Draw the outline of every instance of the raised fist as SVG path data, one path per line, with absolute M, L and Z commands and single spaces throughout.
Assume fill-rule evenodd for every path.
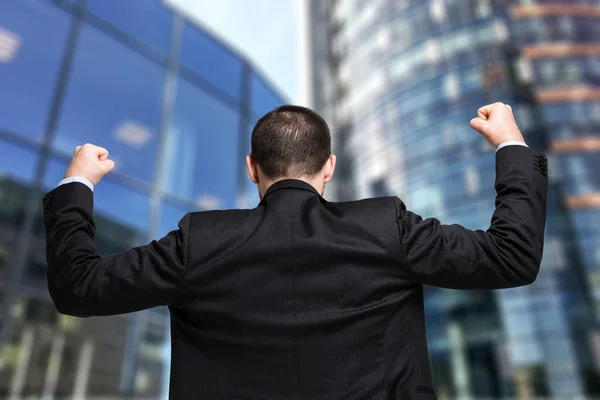
M 478 116 L 470 121 L 470 126 L 475 130 L 485 137 L 485 138 L 495 149 L 502 143 L 508 141 L 514 141 L 525 142 L 523 137 L 517 125 L 512 112 L 512 108 L 508 105 L 499 102 L 481 107 L 478 111 Z
M 77 146 L 75 150 L 70 164 L 65 174 L 64 178 L 73 177 L 81 177 L 86 179 L 91 182 L 94 186 L 111 170 L 114 168 L 114 162 L 108 159 L 108 151 L 101 147 L 90 144 L 85 144 L 82 146 Z

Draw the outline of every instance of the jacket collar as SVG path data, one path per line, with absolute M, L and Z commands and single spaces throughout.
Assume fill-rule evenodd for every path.
M 313 193 L 321 197 L 317 190 L 313 186 L 306 182 L 301 180 L 295 179 L 285 179 L 276 182 L 269 187 L 265 192 L 261 201 L 261 203 L 272 193 L 279 190 L 284 189 L 296 189 L 305 190 Z

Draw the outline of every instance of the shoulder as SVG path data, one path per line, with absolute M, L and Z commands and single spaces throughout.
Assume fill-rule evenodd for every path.
M 403 204 L 399 198 L 395 196 L 386 196 L 382 197 L 365 198 L 358 200 L 342 202 L 328 202 L 327 204 L 342 208 L 351 209 L 367 209 L 375 207 L 392 207 L 394 208 Z
M 191 223 L 195 225 L 202 222 L 206 223 L 209 222 L 214 225 L 215 224 L 223 223 L 228 224 L 238 224 L 243 223 L 244 220 L 255 215 L 260 214 L 260 210 L 256 209 L 228 209 L 224 210 L 217 210 L 197 211 L 189 213 Z
M 253 209 L 232 209 L 226 210 L 197 211 L 189 213 L 189 228 L 188 233 L 190 237 L 202 244 L 205 249 L 225 243 L 231 244 L 239 241 L 251 234 L 261 222 L 262 218 L 261 210 Z
M 381 197 L 367 198 L 353 201 L 341 202 L 328 202 L 325 206 L 331 210 L 336 210 L 343 214 L 350 215 L 354 214 L 359 215 L 373 215 L 371 216 L 381 215 L 386 217 L 397 214 L 401 210 L 405 209 L 404 205 L 398 197 L 394 196 Z

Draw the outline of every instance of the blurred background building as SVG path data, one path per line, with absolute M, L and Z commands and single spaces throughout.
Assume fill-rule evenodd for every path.
M 529 145 L 548 154 L 550 178 L 545 252 L 540 276 L 533 286 L 499 291 L 454 291 L 426 287 L 427 328 L 435 385 L 440 399 L 457 397 L 600 397 L 600 0 L 297 0 L 304 6 L 310 67 L 306 75 L 311 105 L 330 121 L 338 162 L 335 181 L 328 185 L 327 197 L 336 201 L 383 195 L 399 195 L 413 212 L 475 229 L 488 227 L 494 204 L 494 151 L 467 125 L 480 105 L 498 100 L 511 104 Z M 41 197 L 60 181 L 75 146 L 89 141 L 108 148 L 117 167 L 95 190 L 96 245 L 101 253 L 108 255 L 165 235 L 188 210 L 251 207 L 259 203 L 255 188 L 246 177 L 242 158 L 249 150 L 250 130 L 260 116 L 284 100 L 250 62 L 191 19 L 181 6 L 173 9 L 156 0 L 8 0 L 0 2 L 0 398 L 137 395 L 152 398 L 164 395 L 168 365 L 168 309 L 112 317 L 79 319 L 58 315 L 47 294 Z M 283 52 L 283 40 L 272 51 Z
M 308 9 L 312 105 L 332 123 L 338 164 L 335 187 L 328 194 L 338 200 L 398 194 L 410 209 L 426 217 L 436 217 L 447 223 L 458 223 L 473 229 L 488 229 L 494 205 L 494 151 L 468 125 L 480 105 L 500 101 L 511 104 L 528 145 L 549 155 L 549 196 L 544 260 L 538 280 L 532 286 L 500 291 L 454 291 L 426 287 L 427 330 L 435 384 L 439 397 L 471 396 L 487 398 L 539 396 L 569 398 L 600 395 L 600 338 L 598 324 L 600 309 L 600 1 L 490 0 L 310 0 Z
M 96 247 L 103 254 L 113 253 L 157 239 L 176 227 L 179 219 L 188 211 L 219 208 L 252 207 L 259 202 L 255 188 L 246 177 L 243 155 L 248 153 L 251 128 L 258 117 L 283 102 L 282 98 L 251 64 L 185 16 L 154 0 L 60 0 L 7 0 L 0 4 L 0 397 L 17 399 L 28 396 L 63 397 L 139 395 L 154 398 L 165 392 L 163 376 L 168 370 L 163 349 L 168 342 L 168 310 L 162 309 L 114 317 L 78 319 L 57 314 L 47 292 L 41 197 L 62 179 L 74 147 L 88 141 L 108 148 L 117 167 L 95 190 Z

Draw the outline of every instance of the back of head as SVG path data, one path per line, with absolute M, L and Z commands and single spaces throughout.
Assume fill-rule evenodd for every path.
M 312 176 L 321 170 L 331 153 L 331 138 L 329 128 L 325 120 L 315 112 L 305 107 L 290 105 L 284 105 L 269 112 L 259 119 L 252 132 L 251 147 L 251 155 L 258 164 L 265 175 L 271 179 L 292 178 L 298 178 L 304 176 Z

